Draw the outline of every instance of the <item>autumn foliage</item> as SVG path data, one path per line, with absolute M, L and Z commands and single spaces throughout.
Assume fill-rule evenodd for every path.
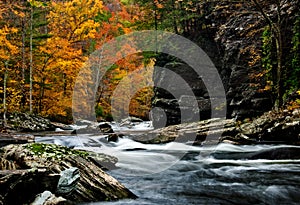
M 32 82 L 32 102 L 33 112 L 54 118 L 59 116 L 72 118 L 72 97 L 74 86 L 78 73 L 88 59 L 90 54 L 115 37 L 132 32 L 131 27 L 138 18 L 137 11 L 137 5 L 126 1 L 122 3 L 117 0 L 108 1 L 94 0 L 42 1 L 33 0 L 17 1 L 0 1 L 0 87 L 1 103 L 0 107 L 2 112 L 29 111 L 30 104 L 29 97 L 29 86 Z M 118 83 L 127 75 L 137 69 L 143 67 L 143 58 L 141 54 L 118 60 L 100 82 L 96 98 L 90 107 L 98 109 L 97 117 L 107 117 L 111 115 L 111 97 Z M 150 104 L 150 100 L 146 104 L 142 96 L 151 96 L 150 88 L 139 91 L 143 94 L 131 103 L 131 114 L 144 116 Z M 117 96 L 120 102 L 116 109 L 121 109 L 124 95 Z M 124 49 L 136 49 L 131 45 L 124 45 Z M 32 65 L 32 79 L 30 76 L 29 69 Z M 145 106 L 141 112 L 140 105 Z M 141 76 L 137 76 L 136 83 Z

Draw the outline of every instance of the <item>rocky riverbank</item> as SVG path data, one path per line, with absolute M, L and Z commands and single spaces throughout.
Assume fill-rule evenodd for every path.
M 165 143 L 173 141 L 182 142 L 194 142 L 194 144 L 202 144 L 206 139 L 217 138 L 221 142 L 240 145 L 249 144 L 291 144 L 300 145 L 300 109 L 296 109 L 290 110 L 286 109 L 279 111 L 270 111 L 265 113 L 261 116 L 252 120 L 246 120 L 243 122 L 230 119 L 212 119 L 191 123 L 187 123 L 176 125 L 174 125 L 154 130 L 142 135 L 133 136 L 133 139 L 139 142 L 146 143 L 155 143 L 153 144 Z
M 0 204 L 27 204 L 36 201 L 44 200 L 43 203 L 36 204 L 61 204 L 53 202 L 57 201 L 59 202 L 63 201 L 67 204 L 86 202 L 105 201 L 116 200 L 124 198 L 136 198 L 136 196 L 115 179 L 104 172 L 105 166 L 110 163 L 116 163 L 117 159 L 106 155 L 97 155 L 82 151 L 70 149 L 62 146 L 36 143 L 31 143 L 20 145 L 9 145 L 1 148 L 0 161 Z M 50 199 L 54 201 L 49 202 Z
M 103 154 L 98 154 L 90 152 L 76 150 L 62 146 L 50 144 L 35 143 L 35 135 L 43 133 L 46 131 L 53 131 L 57 128 L 67 130 L 71 134 L 70 126 L 57 123 L 53 123 L 46 119 L 39 116 L 25 113 L 9 114 L 4 127 L 4 121 L 1 122 L 0 137 L 0 204 L 28 204 L 30 203 L 38 205 L 45 204 L 75 204 L 83 202 L 92 202 L 118 200 L 124 198 L 137 198 L 134 194 L 103 170 L 114 168 L 119 159 Z M 76 133 L 109 133 L 113 132 L 110 125 L 106 123 L 96 123 L 88 125 L 84 128 L 78 129 Z
M 115 167 L 116 158 L 102 154 L 97 154 L 73 149 L 56 145 L 34 143 L 34 135 L 21 133 L 15 131 L 29 131 L 25 124 L 15 123 L 15 127 L 9 124 L 8 130 L 1 128 L 0 171 L 0 204 L 20 204 L 35 202 L 32 204 L 68 204 L 84 202 L 115 200 L 123 198 L 137 198 L 134 194 L 102 170 Z M 247 119 L 243 121 L 239 121 L 232 119 L 211 119 L 190 123 L 174 125 L 154 130 L 132 133 L 130 137 L 139 142 L 150 144 L 168 143 L 173 141 L 192 144 L 198 146 L 212 139 L 221 143 L 229 143 L 237 145 L 264 144 L 283 144 L 300 145 L 300 108 L 284 109 L 278 111 L 270 111 L 253 120 Z M 119 136 L 130 135 L 130 132 L 125 134 L 121 132 L 114 133 L 112 127 L 107 123 L 98 123 L 84 122 L 87 127 L 77 131 L 77 133 L 108 134 L 107 142 L 110 136 L 114 136 L 113 141 L 117 141 Z M 298 158 L 298 149 L 292 147 L 291 149 L 269 150 L 258 155 L 248 154 L 245 158 L 253 159 L 260 158 L 276 159 L 287 158 Z M 31 127 L 36 129 L 30 129 L 31 133 L 47 130 L 46 125 L 35 126 L 31 120 Z M 49 127 L 65 127 L 43 119 L 43 122 L 49 123 Z M 216 158 L 225 157 L 222 153 L 213 153 Z M 25 187 L 36 187 L 30 190 Z M 10 123 L 16 121 L 11 119 Z
M 28 132 L 33 132 L 50 131 L 54 131 L 56 127 L 47 119 L 35 114 L 23 113 L 9 113 L 11 114 L 7 114 L 7 118 L 6 123 L 5 121 L 0 119 L 0 127 L 4 127 L 5 124 L 5 129 L 9 131 Z

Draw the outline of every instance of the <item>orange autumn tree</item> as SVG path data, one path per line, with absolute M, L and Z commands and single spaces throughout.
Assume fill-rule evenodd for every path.
M 130 55 L 116 63 L 121 63 L 122 66 L 127 65 L 121 62 L 123 61 L 130 62 L 134 61 L 136 65 L 130 69 L 130 67 L 120 67 L 111 81 L 115 81 L 113 93 L 111 97 L 112 103 L 112 109 L 114 120 L 120 120 L 129 116 L 127 115 L 140 117 L 146 119 L 150 116 L 148 116 L 151 106 L 151 99 L 153 95 L 153 85 L 152 78 L 154 65 L 154 61 L 151 59 L 146 65 L 144 61 L 143 62 L 144 58 L 141 52 L 137 54 Z
M 41 112 L 45 115 L 60 115 L 65 116 L 71 113 L 73 87 L 77 74 L 88 57 L 84 55 L 88 49 L 90 40 L 94 39 L 100 24 L 94 19 L 103 12 L 103 2 L 99 0 L 73 0 L 71 1 L 52 2 L 51 9 L 48 16 L 49 26 L 49 33 L 52 37 L 47 40 L 46 44 L 39 48 L 42 55 L 41 64 L 39 70 L 39 74 L 36 80 L 40 82 L 37 95 L 39 96 L 39 105 Z
M 11 5 L 8 5 L 2 2 L 0 4 L 0 71 L 1 75 L 0 77 L 1 85 L 0 96 L 1 94 L 2 103 L 0 106 L 2 109 L 4 122 L 6 125 L 6 115 L 7 111 L 10 111 L 19 105 L 20 101 L 20 92 L 18 89 L 18 83 L 17 79 L 18 71 L 14 69 L 13 65 L 15 64 L 17 54 L 18 54 L 19 50 L 16 44 L 15 37 L 18 30 L 13 24 L 14 22 L 14 17 L 18 14 Z
M 1 32 L 1 63 L 1 96 L 6 89 L 7 95 L 5 105 L 13 111 L 30 111 L 47 116 L 59 116 L 63 117 L 71 116 L 71 112 L 74 83 L 78 79 L 78 74 L 91 53 L 98 49 L 109 40 L 132 31 L 131 27 L 138 18 L 139 7 L 130 1 L 107 0 L 103 1 L 95 0 L 40 1 L 36 0 L 13 1 L 1 1 L 1 22 L 0 26 Z M 83 110 L 89 109 L 94 111 L 95 104 L 101 105 L 106 112 L 110 113 L 110 99 L 114 89 L 120 80 L 129 73 L 142 66 L 143 62 L 141 54 L 135 57 L 131 56 L 117 61 L 108 71 L 97 89 L 98 95 L 96 100 L 83 106 Z M 133 45 L 124 45 L 122 49 L 135 49 Z M 84 79 L 92 84 L 95 79 Z M 4 90 L 3 84 L 5 80 L 7 86 Z M 7 55 L 10 63 L 5 63 Z M 138 108 L 138 103 L 133 105 Z M 3 109 L 3 99 L 1 103 Z
M 131 98 L 134 87 L 142 83 L 145 73 L 140 72 L 134 72 L 145 67 L 144 66 L 144 57 L 135 47 L 134 43 L 131 44 L 121 45 L 114 54 L 114 59 L 119 59 L 115 62 L 110 62 L 114 64 L 109 68 L 103 69 L 105 74 L 99 82 L 99 85 L 97 94 L 96 105 L 95 105 L 98 116 L 110 119 L 112 111 L 116 115 L 112 117 L 118 118 L 127 117 L 125 111 L 130 107 L 128 114 L 146 118 L 150 107 L 150 99 L 152 95 L 152 90 L 148 88 L 145 88 L 140 91 L 144 97 L 139 96 L 139 101 L 136 100 L 137 96 L 132 99 L 127 98 Z M 138 18 L 137 12 L 139 12 L 139 9 L 137 5 L 133 4 L 124 5 L 118 1 L 111 1 L 105 4 L 106 20 L 101 22 L 101 26 L 102 28 L 97 35 L 97 39 L 98 39 L 96 48 L 101 49 L 102 45 L 118 36 L 132 32 L 131 26 L 133 25 Z M 123 87 L 122 92 L 114 92 L 120 83 L 121 82 Z M 123 58 L 124 53 L 128 52 L 137 54 L 133 55 L 130 55 Z M 103 56 L 109 56 L 109 54 L 102 53 Z M 136 73 L 129 78 L 128 78 L 133 72 Z M 152 79 L 151 76 L 146 79 Z M 128 99 L 131 103 L 128 104 Z M 114 101 L 113 106 L 111 101 Z

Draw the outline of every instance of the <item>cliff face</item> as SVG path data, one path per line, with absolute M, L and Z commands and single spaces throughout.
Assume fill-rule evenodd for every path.
M 200 32 L 195 31 L 184 35 L 188 38 L 199 45 L 213 61 L 223 82 L 226 93 L 227 102 L 226 109 L 228 118 L 237 118 L 241 119 L 249 117 L 255 117 L 272 108 L 273 102 L 271 92 L 263 89 L 266 81 L 264 77 L 258 77 L 262 71 L 261 58 L 262 36 L 266 23 L 260 12 L 248 3 L 235 3 L 223 1 L 222 2 L 210 3 L 211 12 L 205 17 L 210 20 L 210 25 L 207 25 L 206 29 Z M 179 99 L 170 95 L 164 90 L 159 88 L 162 84 L 170 81 L 169 77 L 165 75 L 163 69 L 157 68 L 154 72 L 155 94 L 152 105 L 161 109 L 154 109 L 153 118 L 154 126 L 177 124 L 181 123 L 181 109 L 178 105 Z M 210 102 L 210 97 L 201 79 L 201 76 L 197 76 L 189 66 L 183 63 L 174 62 L 172 63 L 164 58 L 164 60 L 158 60 L 159 66 L 172 70 L 178 74 L 187 81 L 197 100 L 200 112 L 200 119 L 205 119 L 210 118 L 211 109 Z M 297 1 L 291 1 L 284 5 L 282 11 L 287 23 L 285 30 L 286 33 L 290 33 L 297 11 Z M 271 5 L 269 14 L 272 18 L 276 13 Z M 291 36 L 286 36 L 284 40 L 291 43 Z

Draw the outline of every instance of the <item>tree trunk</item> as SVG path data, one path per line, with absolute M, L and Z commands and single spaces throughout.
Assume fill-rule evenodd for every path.
M 4 111 L 3 115 L 4 125 L 7 126 L 7 120 L 6 116 L 7 112 L 6 100 L 7 96 L 6 98 L 7 94 L 7 85 L 8 69 L 8 61 L 5 61 L 5 67 L 4 80 L 3 84 L 4 82 L 3 91 L 4 89 L 3 93 L 4 91 L 3 96 L 3 105 Z
M 29 79 L 30 83 L 30 103 L 29 101 L 30 107 L 30 113 L 32 113 L 32 100 L 33 84 L 32 74 L 33 66 L 33 41 L 32 43 L 33 37 L 33 6 L 31 6 L 30 15 L 30 75 Z
M 268 23 L 273 34 L 273 36 L 272 36 L 275 40 L 276 46 L 277 66 L 275 71 L 274 72 L 277 78 L 272 80 L 275 85 L 275 100 L 274 107 L 277 111 L 282 104 L 283 106 L 284 85 L 285 77 L 285 71 L 284 71 L 282 63 L 283 59 L 283 32 L 281 27 L 282 23 L 281 8 L 282 10 L 281 0 L 277 0 L 275 3 L 277 7 L 277 19 L 276 21 L 272 19 L 268 15 L 264 10 L 261 4 L 256 0 L 252 0 L 252 1 L 256 7 L 258 9 L 265 19 L 267 23 Z
M 276 37 L 276 45 L 277 63 L 277 68 L 276 72 L 277 74 L 276 91 L 277 95 L 275 103 L 275 108 L 277 111 L 279 107 L 283 105 L 284 86 L 284 78 L 283 80 L 284 74 L 282 64 L 282 50 L 283 52 L 282 43 L 282 36 L 280 30 L 281 29 L 278 29 Z
M 39 97 L 38 110 L 39 114 L 41 112 L 43 108 L 42 104 L 45 90 L 45 82 L 46 78 L 44 77 L 43 77 L 40 82 L 40 90 Z
M 276 87 L 277 91 L 277 95 L 275 103 L 275 108 L 277 111 L 279 107 L 283 105 L 284 85 L 284 81 L 285 81 L 284 77 L 285 77 L 282 63 L 283 47 L 282 35 L 281 28 L 282 19 L 281 14 L 281 1 L 279 0 L 277 2 L 277 20 L 276 24 L 273 24 L 273 27 L 275 31 L 276 46 L 277 62 L 277 71 L 276 69 L 277 77 Z
M 26 65 L 25 58 L 25 39 L 26 41 L 25 36 L 26 31 L 25 28 L 25 21 L 23 18 L 22 23 L 22 76 L 21 89 L 22 93 L 21 104 L 21 108 L 24 108 L 26 102 L 25 85 L 25 69 Z
M 174 14 L 173 19 L 173 25 L 175 34 L 178 34 L 179 33 L 177 24 L 176 20 L 176 16 Z M 176 10 L 174 0 L 172 0 L 172 9 L 175 11 Z

